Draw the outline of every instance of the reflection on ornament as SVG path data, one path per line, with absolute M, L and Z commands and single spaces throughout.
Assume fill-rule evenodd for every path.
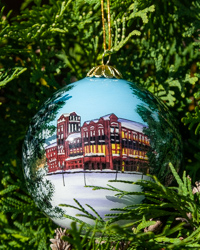
M 105 214 L 112 213 L 111 208 L 122 208 L 128 205 L 139 204 L 142 200 L 142 196 L 125 196 L 121 199 L 114 196 L 117 192 L 103 189 L 95 190 L 87 186 L 106 187 L 110 184 L 115 188 L 127 191 L 136 192 L 142 190 L 139 186 L 115 181 L 121 180 L 134 182 L 139 179 L 149 179 L 147 173 L 154 174 L 167 186 L 171 181 L 171 175 L 167 164 L 171 161 L 178 171 L 182 157 L 181 148 L 181 139 L 175 128 L 173 119 L 164 105 L 148 92 L 140 89 L 133 83 L 120 79 L 115 79 L 87 77 L 56 92 L 42 107 L 32 120 L 25 140 L 23 152 L 24 171 L 29 191 L 40 208 L 59 225 L 63 227 L 69 227 L 73 218 L 79 218 L 75 215 L 81 212 L 74 208 L 80 206 L 89 211 L 87 204 L 95 209 L 102 218 L 106 220 Z M 79 217 L 84 221 L 91 224 L 96 222 L 84 217 Z M 63 217 L 64 213 L 69 218 Z M 109 184 L 109 180 L 114 181 Z

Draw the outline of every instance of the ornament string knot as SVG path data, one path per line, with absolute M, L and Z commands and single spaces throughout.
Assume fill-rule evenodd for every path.
M 115 68 L 112 66 L 108 65 L 110 61 L 111 57 L 111 54 L 109 54 L 109 56 L 108 60 L 105 65 L 104 62 L 104 58 L 106 54 L 110 51 L 111 51 L 111 42 L 112 44 L 111 37 L 111 27 L 110 8 L 110 0 L 107 0 L 107 7 L 108 13 L 107 17 L 108 21 L 108 51 L 106 48 L 106 33 L 105 28 L 104 9 L 104 4 L 103 0 L 101 0 L 101 7 L 102 17 L 103 35 L 103 40 L 104 52 L 102 56 L 102 65 L 96 66 L 91 69 L 87 74 L 87 77 L 97 77 L 114 78 L 118 78 L 118 79 L 122 78 L 122 74 Z

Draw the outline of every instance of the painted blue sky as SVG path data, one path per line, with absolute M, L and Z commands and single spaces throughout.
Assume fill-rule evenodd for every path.
M 134 95 L 133 94 L 127 81 L 119 79 L 93 78 L 85 78 L 81 80 L 74 83 L 73 84 L 74 87 L 67 92 L 70 98 L 66 102 L 65 106 L 60 109 L 59 113 L 56 118 L 55 123 L 60 115 L 64 113 L 69 113 L 74 111 L 81 116 L 81 125 L 86 121 L 96 119 L 108 114 L 113 113 L 120 118 L 122 118 L 138 122 L 145 124 L 140 116 L 135 111 L 138 104 L 142 104 L 141 100 Z

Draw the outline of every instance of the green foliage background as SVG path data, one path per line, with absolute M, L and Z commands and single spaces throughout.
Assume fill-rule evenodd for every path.
M 100 0 L 78 0 L 74 1 L 50 0 L 25 0 L 21 2 L 20 11 L 12 8 L 8 1 L 0 1 L 1 12 L 0 17 L 0 173 L 1 180 L 0 189 L 0 249 L 49 249 L 49 238 L 52 238 L 56 225 L 39 210 L 27 193 L 23 175 L 21 151 L 23 140 L 30 121 L 41 105 L 53 92 L 74 80 L 83 78 L 92 67 L 100 64 L 103 51 Z M 165 102 L 176 119 L 183 139 L 184 157 L 181 171 L 186 170 L 194 182 L 200 179 L 200 88 L 199 36 L 200 18 L 200 1 L 176 0 L 134 0 L 112 0 L 111 3 L 113 44 L 111 52 L 112 56 L 112 64 L 122 73 L 124 78 L 137 83 L 157 96 Z M 124 236 L 123 240 L 145 241 L 150 242 L 146 236 L 130 236 L 127 231 L 119 233 Z M 146 245 L 134 245 L 132 249 L 145 249 Z M 171 242 L 165 241 L 166 250 Z M 199 242 L 195 242 L 192 248 L 198 247 Z M 175 249 L 184 249 L 182 245 Z M 166 229 L 163 235 L 167 236 Z M 196 213 L 200 210 L 198 206 Z M 181 226 L 176 231 L 180 230 Z

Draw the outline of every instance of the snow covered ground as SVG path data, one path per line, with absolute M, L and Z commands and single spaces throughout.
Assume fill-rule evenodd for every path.
M 88 204 L 91 206 L 99 213 L 101 217 L 105 218 L 105 214 L 110 213 L 110 208 L 122 208 L 126 206 L 134 203 L 136 204 L 140 203 L 143 197 L 135 195 L 136 196 L 127 196 L 120 199 L 114 196 L 117 193 L 112 191 L 106 190 L 94 190 L 89 187 L 85 187 L 85 185 L 107 187 L 108 184 L 113 186 L 119 189 L 127 191 L 132 191 L 136 192 L 141 191 L 140 186 L 130 184 L 114 182 L 107 182 L 110 180 L 115 180 L 117 175 L 117 180 L 135 181 L 142 178 L 145 179 L 149 179 L 149 177 L 142 175 L 131 173 L 121 173 L 109 172 L 92 172 L 80 173 L 73 172 L 69 173 L 49 175 L 45 177 L 52 182 L 55 187 L 55 192 L 53 196 L 52 203 L 53 206 L 57 206 L 60 204 L 68 204 L 77 206 L 73 199 L 78 200 L 81 205 L 93 214 L 93 212 L 85 205 Z M 54 219 L 55 223 L 63 227 L 69 227 L 71 222 L 69 219 L 63 218 L 65 219 Z M 80 212 L 72 208 L 68 208 L 62 207 L 66 214 L 73 216 Z M 93 223 L 87 219 L 84 219 L 85 222 Z M 79 218 L 83 220 L 84 216 Z M 64 178 L 64 184 L 63 181 L 63 176 Z

